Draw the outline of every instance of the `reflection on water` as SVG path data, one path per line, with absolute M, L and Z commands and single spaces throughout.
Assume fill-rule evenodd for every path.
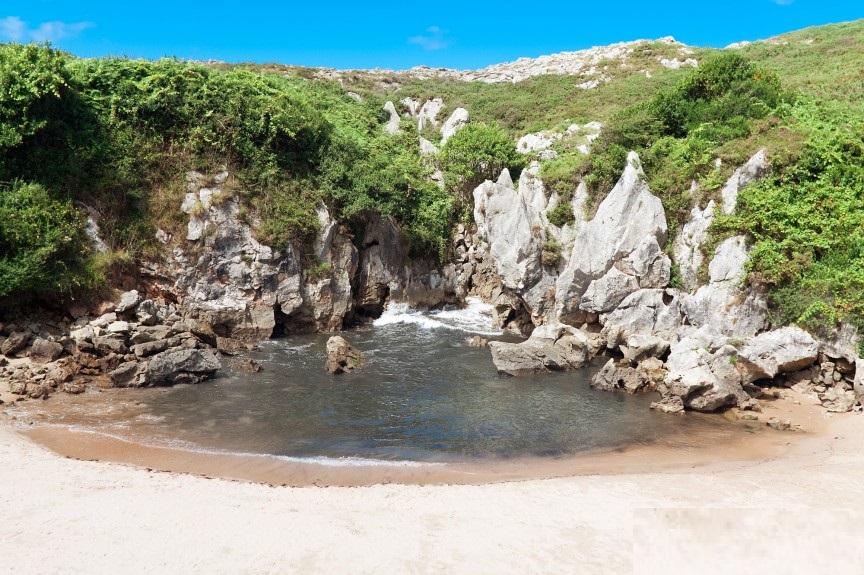
M 204 384 L 166 389 L 126 390 L 112 394 L 109 402 L 95 394 L 59 402 L 53 412 L 47 401 L 47 421 L 78 426 L 159 445 L 296 458 L 316 458 L 355 463 L 368 460 L 435 461 L 553 455 L 642 444 L 675 437 L 692 443 L 717 431 L 721 423 L 713 419 L 672 416 L 649 411 L 650 396 L 627 396 L 592 390 L 587 383 L 596 367 L 573 372 L 514 378 L 497 376 L 488 350 L 466 346 L 465 336 L 504 337 L 491 328 L 491 310 L 476 300 L 467 309 L 423 313 L 395 306 L 373 325 L 344 335 L 366 355 L 366 365 L 353 373 L 330 377 L 324 370 L 326 335 L 297 336 L 263 343 L 252 356 L 264 366 L 260 374 L 225 372 L 220 378 Z

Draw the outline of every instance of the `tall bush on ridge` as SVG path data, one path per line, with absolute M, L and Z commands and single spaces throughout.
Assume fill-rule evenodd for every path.
M 505 168 L 510 169 L 514 178 L 518 176 L 525 164 L 524 157 L 517 152 L 513 140 L 498 126 L 470 122 L 446 142 L 440 153 L 440 162 L 444 177 L 445 187 L 452 192 L 463 207 L 471 204 L 471 195 L 474 189 L 484 181 L 496 179 Z

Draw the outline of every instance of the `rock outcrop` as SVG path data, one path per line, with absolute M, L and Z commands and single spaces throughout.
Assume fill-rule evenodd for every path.
M 465 109 L 460 107 L 455 110 L 441 128 L 441 136 L 442 134 L 440 145 L 442 146 L 463 127 L 469 122 L 470 118 L 469 112 Z
M 361 366 L 363 362 L 363 355 L 340 336 L 333 336 L 327 340 L 326 346 L 327 358 L 325 365 L 326 371 L 331 374 L 335 374 L 348 373 Z
M 718 246 L 708 267 L 709 277 L 708 283 L 697 290 L 694 294 L 681 296 L 681 309 L 690 324 L 698 327 L 709 326 L 727 336 L 740 338 L 754 336 L 766 327 L 767 303 L 761 294 L 745 287 L 745 266 L 749 258 L 747 251 L 745 240 L 742 236 L 736 236 L 726 240 Z
M 400 133 L 400 127 L 401 119 L 392 101 L 387 101 L 384 106 L 384 110 L 389 113 L 389 119 L 385 127 L 385 131 L 390 135 L 394 135 Z
M 630 153 L 622 178 L 600 205 L 594 218 L 579 229 L 567 265 L 557 279 L 555 311 L 558 321 L 577 326 L 586 320 L 587 314 L 613 310 L 628 294 L 640 289 L 640 278 L 627 272 L 635 272 L 631 255 L 638 251 L 655 256 L 650 262 L 639 262 L 652 270 L 650 287 L 665 287 L 664 279 L 668 282 L 670 263 L 659 248 L 665 243 L 667 235 L 665 212 L 659 199 L 650 193 L 636 154 Z M 615 287 L 615 297 L 605 296 L 606 287 Z
M 547 371 L 558 371 L 577 368 L 585 366 L 589 356 L 588 351 L 589 343 L 585 334 L 574 328 L 561 324 L 550 324 L 537 327 L 528 340 L 519 344 L 494 341 L 489 343 L 493 361 L 499 373 L 516 376 Z

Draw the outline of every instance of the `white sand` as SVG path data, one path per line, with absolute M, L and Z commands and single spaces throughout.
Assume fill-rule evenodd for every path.
M 684 469 L 673 473 L 577 477 L 473 486 L 418 486 L 386 485 L 358 488 L 283 488 L 148 471 L 123 465 L 63 459 L 17 434 L 0 422 L 0 572 L 30 573 L 604 573 L 864 574 L 864 416 L 836 417 L 823 435 L 804 437 L 781 458 L 743 465 L 734 464 L 709 471 Z

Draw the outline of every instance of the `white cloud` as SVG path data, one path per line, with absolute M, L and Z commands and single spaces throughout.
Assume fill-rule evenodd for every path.
M 18 41 L 22 39 L 26 31 L 26 25 L 19 17 L 11 16 L 1 19 L 0 20 L 0 39 L 5 40 Z
M 0 41 L 15 41 L 56 42 L 64 39 L 76 37 L 85 30 L 94 26 L 91 22 L 68 23 L 60 21 L 53 21 L 41 23 L 38 27 L 32 28 L 18 17 L 12 16 L 0 19 Z
M 419 44 L 424 50 L 431 51 L 440 50 L 446 48 L 450 45 L 450 40 L 446 38 L 447 31 L 437 26 L 432 26 L 426 29 L 427 35 L 422 35 L 414 36 L 408 39 L 408 43 Z
M 791 5 L 794 1 L 795 0 L 770 0 L 774 3 L 778 5 L 783 6 Z

